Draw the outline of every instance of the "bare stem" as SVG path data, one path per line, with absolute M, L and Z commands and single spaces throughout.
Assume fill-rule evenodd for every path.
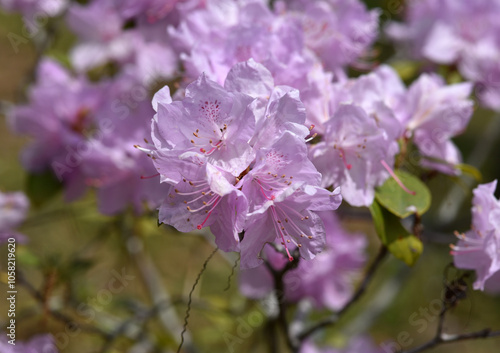
M 422 352 L 426 350 L 430 349 L 439 345 L 452 343 L 467 340 L 488 338 L 500 336 L 500 331 L 492 331 L 489 329 L 485 329 L 477 331 L 470 333 L 455 335 L 443 334 L 438 335 L 428 342 L 422 345 L 406 351 L 402 351 L 399 353 L 415 353 Z
M 387 248 L 382 245 L 380 249 L 378 254 L 369 267 L 360 285 L 356 291 L 351 298 L 341 310 L 329 317 L 317 323 L 300 334 L 298 336 L 299 341 L 303 341 L 311 335 L 321 329 L 331 325 L 334 325 L 339 319 L 352 305 L 358 301 L 358 300 L 365 292 L 374 275 L 387 254 Z

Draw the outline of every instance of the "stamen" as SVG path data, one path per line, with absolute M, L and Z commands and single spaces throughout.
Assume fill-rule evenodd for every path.
M 347 162 L 344 150 L 341 148 L 340 147 L 340 152 L 339 157 L 343 159 L 342 160 L 346 168 L 349 170 L 352 168 L 352 165 L 347 163 Z
M 272 222 L 275 226 L 275 228 L 278 228 L 278 231 L 281 237 L 282 243 L 284 245 L 286 253 L 287 253 L 289 261 L 292 262 L 294 259 L 291 255 L 286 244 L 283 232 L 279 227 L 276 227 L 276 223 Z M 275 220 L 279 220 L 279 219 L 276 213 L 274 206 L 272 206 L 270 207 L 272 215 Z
M 380 160 L 380 162 L 389 173 L 391 176 L 402 189 L 409 194 L 414 195 L 416 195 L 416 192 L 408 189 L 397 176 L 394 172 L 384 160 Z
M 184 196 L 197 195 L 201 193 L 203 195 L 205 195 L 207 193 L 199 190 L 188 192 L 180 192 L 180 191 L 176 189 L 174 190 L 176 194 Z M 209 190 L 208 186 L 206 190 Z
M 190 208 L 188 209 L 190 212 L 195 213 L 207 207 L 212 205 L 215 202 L 220 199 L 220 196 L 218 195 L 214 197 L 210 200 L 210 201 L 197 209 L 194 209 L 194 210 Z M 207 212 L 208 214 L 208 211 Z M 210 212 L 211 214 L 211 211 Z
M 197 229 L 200 230 L 201 230 L 206 222 L 209 218 L 213 211 L 216 207 L 222 198 L 223 197 L 217 196 L 217 199 L 215 204 L 208 213 L 206 217 L 202 223 L 198 225 L 197 224 Z
M 259 180 L 258 179 L 254 179 L 258 184 L 260 188 L 262 193 L 266 199 L 270 200 L 274 200 L 275 199 L 275 195 L 271 195 L 271 197 L 268 197 L 264 191 L 264 189 Z
M 144 179 L 151 179 L 156 177 L 160 175 L 160 173 L 155 174 L 150 176 L 142 176 L 139 178 Z

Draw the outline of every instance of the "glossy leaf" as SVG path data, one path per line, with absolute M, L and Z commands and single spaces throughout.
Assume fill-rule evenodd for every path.
M 423 251 L 423 244 L 418 238 L 411 234 L 402 226 L 399 218 L 379 205 L 377 201 L 374 201 L 370 208 L 376 231 L 381 241 L 395 257 L 401 260 L 410 266 L 414 265 Z
M 429 208 L 431 204 L 431 195 L 429 190 L 426 185 L 415 176 L 405 172 L 399 171 L 395 171 L 395 174 L 408 189 L 415 192 L 415 195 L 407 193 L 393 178 L 389 178 L 384 184 L 377 189 L 375 195 L 378 202 L 388 210 L 398 217 L 403 218 L 416 213 L 420 215 L 424 214 Z

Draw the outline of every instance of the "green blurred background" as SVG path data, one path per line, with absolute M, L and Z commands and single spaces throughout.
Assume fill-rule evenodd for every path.
M 72 333 L 64 322 L 48 312 L 50 307 L 77 322 L 108 332 L 120 329 L 120 323 L 127 322 L 144 336 L 150 337 L 158 347 L 174 349 L 179 337 L 166 332 L 159 318 L 147 311 L 153 303 L 147 284 L 151 279 L 144 275 L 144 267 L 155 265 L 158 275 L 156 282 L 170 294 L 171 306 L 181 322 L 185 313 L 188 294 L 213 246 L 203 236 L 180 234 L 167 227 L 157 227 L 155 212 L 138 219 L 129 214 L 120 219 L 98 215 L 94 196 L 90 192 L 83 200 L 67 205 L 59 194 L 41 207 L 32 207 L 27 221 L 19 230 L 30 237 L 30 243 L 17 249 L 18 267 L 44 298 L 37 300 L 18 284 L 17 317 L 17 339 L 24 339 L 37 333 L 52 332 L 65 352 L 101 352 L 104 346 L 109 352 L 122 352 L 134 345 L 133 340 L 120 335 L 108 346 L 100 334 L 91 332 Z M 448 243 L 454 242 L 453 230 L 466 231 L 470 223 L 470 190 L 462 189 L 465 200 L 454 220 L 445 225 L 436 216 L 443 199 L 454 183 L 447 177 L 436 177 L 429 183 L 433 196 L 433 206 L 424 219 L 425 250 L 417 264 L 410 269 L 392 257 L 383 264 L 365 296 L 334 329 L 329 329 L 319 336 L 321 341 L 341 346 L 349 335 L 368 329 L 377 343 L 396 340 L 401 331 L 407 331 L 414 346 L 433 337 L 436 323 L 434 316 L 427 320 L 427 328 L 419 333 L 409 321 L 411 315 L 429 307 L 440 297 L 443 287 L 443 269 L 451 260 Z M 236 256 L 217 253 L 209 264 L 194 293 L 189 329 L 200 352 L 229 352 L 224 339 L 226 332 L 235 335 L 239 323 L 253 313 L 262 311 L 259 303 L 247 300 L 238 294 L 237 277 L 232 277 L 230 289 L 225 291 Z M 9 41 L 8 33 L 22 35 L 23 22 L 19 16 L 0 13 L 0 101 L 5 102 L 20 102 L 36 61 L 37 53 L 32 42 L 21 43 L 16 54 Z M 469 290 L 467 299 L 451 310 L 445 323 L 445 332 L 462 333 L 485 328 L 500 329 L 500 298 Z M 4 115 L 0 116 L 0 188 L 1 192 L 25 189 L 26 175 L 19 162 L 19 153 L 28 140 L 10 133 Z M 494 118 L 492 112 L 477 110 L 466 133 L 456 139 L 465 159 L 484 141 L 484 135 Z M 370 257 L 375 255 L 378 244 L 368 213 L 348 209 L 341 213 L 347 228 L 364 231 L 370 239 Z M 259 325 L 248 338 L 234 345 L 236 352 L 268 352 L 269 334 L 279 335 L 265 325 Z M 500 338 L 487 340 L 474 340 L 437 348 L 428 352 L 499 352 Z M 486 164 L 481 167 L 484 183 L 500 176 L 500 165 L 498 161 L 499 142 L 495 139 L 495 143 L 490 147 Z M 134 278 L 124 290 L 103 301 L 103 292 L 113 277 L 111 271 L 124 271 Z M 64 29 L 47 50 L 48 55 L 64 60 L 74 38 Z M 0 292 L 6 293 L 6 250 L 4 246 L 0 251 Z M 91 305 L 96 318 L 89 320 L 77 311 L 82 302 Z M 0 321 L 5 328 L 7 308 L 5 300 L 0 300 Z M 125 223 L 135 230 L 134 236 L 124 236 L 119 229 Z M 391 47 L 382 41 L 379 45 L 383 57 L 393 54 Z M 394 66 L 412 76 L 412 65 L 398 63 Z M 387 15 L 397 16 L 389 1 L 383 5 Z M 450 280 L 458 275 L 452 270 L 449 275 Z

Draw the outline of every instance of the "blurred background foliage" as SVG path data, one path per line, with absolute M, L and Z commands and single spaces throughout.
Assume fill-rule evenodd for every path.
M 169 293 L 172 307 L 181 322 L 184 318 L 188 295 L 199 272 L 214 246 L 204 236 L 181 234 L 166 226 L 157 227 L 155 211 L 138 219 L 131 212 L 119 218 L 98 214 L 94 195 L 90 192 L 83 200 L 66 205 L 60 193 L 39 207 L 32 207 L 28 219 L 19 230 L 30 237 L 29 243 L 17 249 L 17 266 L 42 297 L 36 299 L 19 283 L 17 310 L 18 339 L 27 338 L 37 333 L 52 332 L 65 352 L 126 351 L 134 342 L 118 334 L 133 326 L 139 330 L 133 334 L 155 337 L 158 346 L 174 349 L 179 338 L 165 330 L 160 319 L 150 311 L 153 301 L 144 268 L 152 264 L 158 272 L 158 283 Z M 436 321 L 429 321 L 426 329 L 420 333 L 408 322 L 411 315 L 429 307 L 432 301 L 441 297 L 444 282 L 443 269 L 453 260 L 449 254 L 449 244 L 454 241 L 453 230 L 464 231 L 470 227 L 470 211 L 471 189 L 464 186 L 464 179 L 453 180 L 445 176 L 437 176 L 427 181 L 434 199 L 431 208 L 424 218 L 424 253 L 412 269 L 392 257 L 384 263 L 362 300 L 332 329 L 322 333 L 325 343 L 341 346 L 349 335 L 368 329 L 377 343 L 396 340 L 401 331 L 407 331 L 414 345 L 427 341 L 434 336 Z M 218 252 L 210 262 L 194 293 L 188 329 L 201 352 L 229 351 L 223 338 L 225 333 L 236 334 L 237 325 L 252 313 L 264 311 L 258 302 L 247 300 L 238 293 L 237 276 L 229 279 L 236 256 Z M 22 35 L 23 24 L 20 16 L 0 13 L 0 99 L 4 104 L 22 101 L 39 54 L 31 41 L 21 44 L 16 54 L 6 36 L 10 33 Z M 500 328 L 500 299 L 469 289 L 466 299 L 450 312 L 445 324 L 446 331 L 460 333 L 491 327 Z M 468 130 L 455 140 L 463 154 L 464 160 L 474 164 L 474 152 L 486 154 L 486 163 L 480 167 L 483 183 L 500 177 L 500 166 L 497 162 L 500 140 L 494 138 L 491 146 L 483 146 L 493 121 L 500 118 L 489 111 L 477 109 Z M 19 154 L 27 140 L 9 132 L 4 114 L 0 118 L 0 191 L 26 190 L 27 176 L 20 165 Z M 365 232 L 370 240 L 370 258 L 375 255 L 378 243 L 368 211 L 345 208 L 340 214 L 347 228 Z M 375 61 L 386 60 L 397 69 L 407 83 L 417 76 L 422 64 L 403 61 L 397 57 L 391 45 L 382 37 L 376 47 L 378 54 Z M 250 336 L 234 346 L 237 352 L 261 352 L 266 350 L 271 334 L 279 338 L 280 333 L 262 324 Z M 496 352 L 500 346 L 499 339 L 468 341 L 440 347 L 428 352 Z M 67 51 L 75 38 L 58 22 L 57 35 L 46 51 L 48 55 L 67 63 Z M 124 290 L 105 300 L 102 292 L 113 277 L 112 271 L 123 271 L 134 278 Z M 396 19 L 401 13 L 401 1 L 367 2 L 368 6 L 382 6 L 383 20 Z M 67 318 L 83 325 L 79 333 L 71 332 L 63 320 L 51 314 L 49 308 L 55 308 Z M 4 246 L 0 251 L 0 277 L 2 294 L 6 289 L 5 259 L 7 251 Z M 452 220 L 442 222 L 441 212 L 458 204 L 458 211 Z M 77 310 L 81 302 L 90 305 L 95 316 L 92 320 Z M 6 300 L 0 302 L 0 319 L 4 328 L 7 310 Z M 459 197 L 446 198 L 450 190 L 458 184 Z M 121 231 L 124 222 L 135 232 L 128 235 Z M 452 271 L 448 275 L 449 282 L 460 275 Z M 457 80 L 456 76 L 448 71 L 447 80 Z M 471 285 L 473 277 L 466 280 Z

